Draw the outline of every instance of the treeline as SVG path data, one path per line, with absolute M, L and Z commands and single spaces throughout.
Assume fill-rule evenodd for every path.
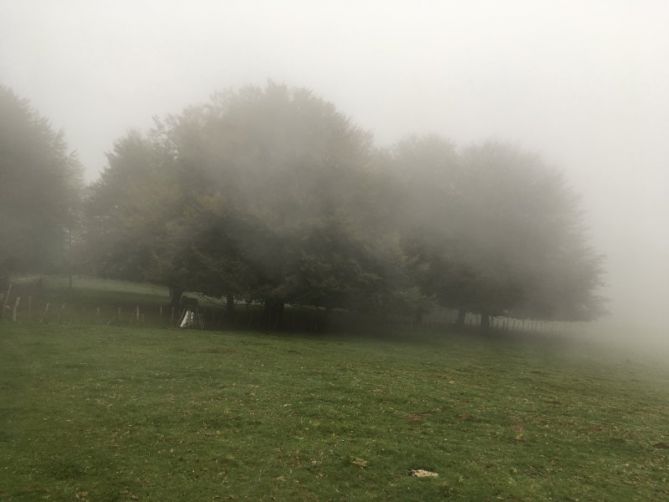
M 12 274 L 36 271 L 51 271 L 64 268 L 68 260 L 71 239 L 78 224 L 81 199 L 81 168 L 75 154 L 69 154 L 62 134 L 54 131 L 47 120 L 34 111 L 28 102 L 19 98 L 8 88 L 0 86 L 0 295 L 5 294 Z
M 492 316 L 561 320 L 587 320 L 601 312 L 601 302 L 595 293 L 601 277 L 600 259 L 588 245 L 577 198 L 559 173 L 536 156 L 504 144 L 487 143 L 462 150 L 438 135 L 404 140 L 388 150 L 375 147 L 371 137 L 326 102 L 306 90 L 271 83 L 264 87 L 250 87 L 213 96 L 209 102 L 157 121 L 149 132 L 132 132 L 118 140 L 98 181 L 87 188 L 81 202 L 75 251 L 77 268 L 102 276 L 155 282 L 169 286 L 175 305 L 186 290 L 226 299 L 231 313 L 237 300 L 262 302 L 267 326 L 280 326 L 284 305 L 312 306 L 370 314 L 410 316 L 417 320 L 436 305 L 458 310 L 461 320 L 467 312 L 479 314 L 484 329 Z M 2 171 L 21 173 L 25 168 L 3 154 Z M 24 196 L 40 207 L 42 199 L 27 191 Z M 5 264 L 14 259 L 3 249 Z

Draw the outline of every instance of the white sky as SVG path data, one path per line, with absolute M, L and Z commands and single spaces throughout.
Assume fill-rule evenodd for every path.
M 65 132 L 70 147 L 77 150 L 91 181 L 105 164 L 104 154 L 128 128 L 149 128 L 152 116 L 178 112 L 186 105 L 204 101 L 214 91 L 250 83 L 263 84 L 267 79 L 310 88 L 374 134 L 379 144 L 386 145 L 409 133 L 438 132 L 462 145 L 491 138 L 508 141 L 537 152 L 566 171 L 575 188 L 582 193 L 595 244 L 608 256 L 608 293 L 617 318 L 634 316 L 636 321 L 661 320 L 669 301 L 669 1 L 540 1 L 272 1 L 148 1 L 0 0 L 0 82 L 10 87 Z

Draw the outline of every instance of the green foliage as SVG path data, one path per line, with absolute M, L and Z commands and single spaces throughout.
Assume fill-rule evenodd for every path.
M 465 199 L 471 230 L 468 234 L 471 250 L 469 263 L 491 285 L 485 292 L 490 313 L 508 312 L 517 317 L 529 317 L 549 319 L 586 320 L 596 317 L 602 312 L 599 300 L 594 294 L 601 277 L 600 257 L 588 248 L 577 197 L 566 185 L 560 173 L 548 167 L 537 157 L 508 146 L 490 143 L 464 151 L 463 158 L 466 172 L 464 192 L 471 195 Z
M 458 157 L 448 142 L 431 137 L 401 143 L 394 152 L 394 166 L 409 182 L 404 212 L 409 215 L 403 227 L 403 244 L 413 276 L 426 294 L 433 295 L 445 306 L 484 314 L 547 319 L 588 320 L 601 314 L 601 301 L 595 294 L 601 275 L 601 258 L 588 247 L 577 200 L 558 172 L 545 166 L 539 158 L 502 144 L 488 143 L 467 149 Z
M 26 101 L 19 98 L 8 88 L 0 86 L 0 286 L 7 274 L 25 271 L 48 270 L 64 266 L 69 236 L 77 222 L 79 175 L 80 167 L 74 155 L 68 153 L 62 134 L 53 131 L 47 120 L 36 113 Z
M 155 254 L 162 250 L 169 240 L 165 220 L 173 215 L 178 215 L 177 204 L 180 196 L 174 175 L 160 156 L 159 152 L 153 143 L 136 132 L 131 132 L 115 144 L 113 152 L 108 155 L 109 166 L 103 172 L 100 178 L 91 188 L 85 207 L 86 222 L 84 236 L 86 248 L 84 253 L 90 267 L 101 275 L 125 279 L 144 280 L 155 279 L 149 272 Z
M 369 135 L 352 126 L 333 106 L 303 90 L 270 84 L 264 89 L 249 87 L 238 92 L 216 95 L 208 104 L 188 109 L 182 114 L 159 122 L 147 139 L 133 133 L 119 142 L 109 158 L 109 166 L 93 189 L 89 202 L 88 238 L 91 260 L 103 274 L 162 282 L 178 290 L 195 290 L 215 295 L 230 295 L 283 303 L 287 301 L 326 306 L 352 306 L 372 302 L 380 287 L 390 287 L 384 279 L 383 252 L 372 240 L 382 231 L 370 232 L 367 220 L 377 217 L 378 208 L 370 206 L 363 190 L 370 182 L 370 175 L 365 169 L 371 158 Z
M 184 290 L 263 301 L 279 317 L 285 303 L 366 311 L 391 310 L 419 319 L 432 303 L 481 314 L 484 322 L 492 315 L 568 320 L 596 318 L 602 305 L 595 293 L 601 278 L 601 259 L 588 247 L 577 200 L 558 172 L 545 166 L 541 159 L 508 146 L 488 143 L 458 152 L 451 143 L 437 136 L 407 139 L 388 151 L 374 151 L 369 134 L 355 127 L 331 105 L 307 91 L 270 83 L 263 88 L 253 87 L 216 95 L 208 102 L 157 122 L 148 136 L 132 133 L 118 141 L 100 180 L 92 188 L 87 207 L 87 255 L 96 272 L 111 277 L 146 280 L 168 285 L 176 299 Z

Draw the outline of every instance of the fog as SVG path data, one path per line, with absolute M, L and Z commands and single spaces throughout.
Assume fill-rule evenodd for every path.
M 463 146 L 491 138 L 506 141 L 535 152 L 565 171 L 570 182 L 581 195 L 594 246 L 606 256 L 606 285 L 603 291 L 612 314 L 602 322 L 607 331 L 637 339 L 663 336 L 664 309 L 669 295 L 669 198 L 665 197 L 669 183 L 667 131 L 669 127 L 669 31 L 669 5 L 661 1 L 517 1 L 425 2 L 356 1 L 326 2 L 192 1 L 61 2 L 0 0 L 0 82 L 27 99 L 60 130 L 85 166 L 87 180 L 94 180 L 105 164 L 105 154 L 127 129 L 151 127 L 153 116 L 179 112 L 188 105 L 205 101 L 213 91 L 271 80 L 309 88 L 332 103 L 362 127 L 373 132 L 377 145 L 386 146 L 411 133 L 438 133 Z

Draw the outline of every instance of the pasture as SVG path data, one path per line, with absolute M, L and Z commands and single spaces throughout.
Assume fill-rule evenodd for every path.
M 528 342 L 422 332 L 406 332 L 384 337 L 197 331 L 126 326 L 0 321 L 0 498 L 6 500 L 439 500 L 447 497 L 464 500 L 663 500 L 669 497 L 669 372 L 617 355 L 602 358 L 594 348 L 557 341 Z M 438 477 L 421 479 L 409 475 L 414 468 L 436 472 Z

